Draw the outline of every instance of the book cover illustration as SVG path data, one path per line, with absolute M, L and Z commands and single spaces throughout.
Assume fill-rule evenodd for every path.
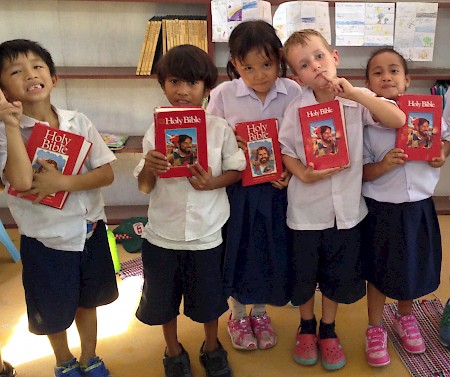
M 31 162 L 34 173 L 38 174 L 42 172 L 43 167 L 39 164 L 38 159 L 41 158 L 51 164 L 63 174 L 68 175 L 75 175 L 79 173 L 90 149 L 92 144 L 82 136 L 50 127 L 37 122 L 34 126 L 29 139 L 26 145 L 27 152 Z M 63 208 L 69 194 L 68 192 L 57 192 L 42 199 L 39 203 L 59 209 Z M 18 192 L 10 186 L 7 194 L 17 196 Z M 33 201 L 38 195 L 21 196 L 21 198 Z
M 347 141 L 344 112 L 341 103 L 337 100 L 305 107 L 299 109 L 300 124 L 302 133 L 306 160 L 307 165 L 314 163 L 314 170 L 320 170 L 338 167 L 346 167 L 350 166 L 350 162 Z
M 204 109 L 200 107 L 159 107 L 155 109 L 154 117 L 155 119 L 155 149 L 164 154 L 172 167 L 165 173 L 159 175 L 163 178 L 178 177 L 188 177 L 193 175 L 187 166 L 197 162 L 208 172 L 207 148 L 206 129 L 206 115 Z
M 396 136 L 396 147 L 403 149 L 408 156 L 407 160 L 412 160 L 431 161 L 433 157 L 439 157 L 441 154 L 441 132 L 442 102 L 442 97 L 437 95 L 406 94 L 398 96 L 398 104 L 400 109 L 406 113 L 406 120 L 405 125 L 398 129 Z
M 242 173 L 242 185 L 246 186 L 258 184 L 266 182 L 272 182 L 280 179 L 283 171 L 282 159 L 278 137 L 278 122 L 276 118 L 244 122 L 236 124 L 236 133 L 246 140 L 247 147 L 246 156 L 247 163 L 246 168 Z

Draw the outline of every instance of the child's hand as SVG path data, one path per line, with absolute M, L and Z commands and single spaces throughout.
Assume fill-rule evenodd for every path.
M 322 77 L 326 79 L 332 87 L 336 96 L 352 100 L 355 100 L 356 95 L 359 90 L 352 85 L 347 79 L 338 77 L 333 77 L 327 76 L 327 73 L 322 73 Z
M 213 189 L 212 184 L 212 178 L 213 180 L 211 169 L 212 168 L 208 167 L 208 171 L 205 171 L 201 165 L 200 166 L 197 162 L 192 165 L 188 165 L 188 169 L 190 170 L 193 175 L 192 177 L 187 177 L 191 185 L 195 190 L 202 191 L 209 190 Z
M 403 149 L 399 148 L 393 148 L 386 154 L 381 162 L 380 162 L 383 167 L 383 171 L 387 172 L 405 163 L 405 159 L 409 156 L 405 154 Z
M 7 100 L 2 91 L 0 89 L 0 118 L 5 124 L 5 126 L 13 126 L 18 127 L 21 119 L 23 109 L 21 101 L 15 101 L 11 103 Z
M 313 183 L 321 180 L 343 171 L 346 167 L 339 167 L 321 170 L 314 170 L 314 164 L 310 163 L 306 168 L 303 174 L 302 181 L 305 183 Z
M 33 182 L 30 190 L 19 193 L 19 197 L 37 194 L 37 196 L 33 203 L 38 203 L 44 198 L 49 195 L 55 194 L 60 191 L 64 191 L 65 184 L 65 180 L 67 177 L 62 174 L 55 166 L 41 158 L 38 158 L 38 163 L 42 166 L 42 170 L 39 172 L 34 174 L 33 178 Z
M 272 186 L 276 188 L 281 189 L 287 188 L 289 182 L 292 175 L 292 174 L 285 170 L 282 174 L 280 179 L 276 181 L 272 182 Z
M 445 162 L 446 158 L 445 152 L 444 149 L 444 144 L 445 143 L 441 142 L 441 156 L 439 157 L 435 157 L 428 163 L 434 168 L 439 168 L 443 166 Z
M 240 148 L 245 152 L 247 149 L 247 143 L 245 139 L 242 136 L 236 135 L 236 140 L 238 144 L 239 148 Z
M 145 158 L 145 162 L 144 167 L 150 170 L 153 174 L 158 175 L 164 173 L 168 171 L 170 167 L 170 163 L 167 161 L 167 157 L 163 154 L 155 150 L 151 150 L 147 152 Z

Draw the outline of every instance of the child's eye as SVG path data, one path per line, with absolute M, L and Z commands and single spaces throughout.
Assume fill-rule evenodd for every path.
M 41 65 L 37 65 L 33 67 L 36 69 L 40 69 L 44 67 Z
M 264 64 L 264 68 L 268 69 L 266 68 L 271 68 L 272 64 L 273 63 L 266 63 Z
M 11 76 L 14 75 L 18 74 L 20 71 L 19 70 L 15 70 L 11 72 Z
M 306 63 L 302 63 L 304 64 L 301 64 L 300 68 L 302 69 L 306 69 L 308 66 L 308 64 Z
M 248 72 L 251 72 L 252 71 L 252 67 L 244 67 L 244 70 Z
M 189 82 L 190 85 L 197 85 L 200 83 L 198 82 L 200 81 L 197 80 Z
M 392 68 L 391 73 L 395 74 L 399 73 L 399 70 L 397 69 L 393 69 Z
M 324 58 L 324 54 L 323 53 L 319 53 L 317 56 L 317 59 L 323 59 Z
M 381 72 L 380 71 L 377 71 L 373 72 L 374 77 L 375 76 L 377 76 L 381 75 Z
M 176 84 L 180 81 L 177 79 L 171 79 L 170 82 L 172 84 Z

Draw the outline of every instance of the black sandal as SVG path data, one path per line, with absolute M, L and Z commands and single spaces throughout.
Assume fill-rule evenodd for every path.
M 17 375 L 17 373 L 14 367 L 9 363 L 5 361 L 3 363 L 3 369 L 0 373 L 0 377 L 16 377 Z

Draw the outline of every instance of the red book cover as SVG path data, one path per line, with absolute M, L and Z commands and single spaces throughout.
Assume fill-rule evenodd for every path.
M 246 186 L 275 181 L 281 178 L 283 169 L 281 153 L 278 138 L 278 122 L 276 118 L 260 120 L 238 123 L 236 125 L 236 133 L 246 140 L 247 146 L 246 158 L 247 162 L 246 168 L 242 173 L 242 185 Z
M 187 177 L 192 175 L 187 166 L 198 162 L 207 172 L 208 170 L 206 124 L 206 117 L 205 110 L 201 107 L 157 107 L 154 112 L 155 134 L 155 149 L 165 155 L 172 166 L 166 173 L 159 175 L 163 178 L 180 177 Z
M 442 96 L 438 95 L 407 94 L 398 96 L 398 106 L 406 115 L 406 124 L 397 130 L 396 141 L 396 147 L 402 148 L 408 156 L 407 160 L 416 160 L 431 161 L 433 157 L 439 157 L 441 154 L 441 122 L 443 107 L 442 100 Z
M 90 149 L 92 144 L 82 136 L 50 127 L 40 123 L 36 123 L 27 142 L 26 147 L 34 172 L 38 173 L 42 170 L 42 166 L 36 161 L 39 157 L 54 165 L 62 174 L 69 175 L 78 175 Z M 54 194 L 47 196 L 40 201 L 40 204 L 44 204 L 58 209 L 62 209 L 70 192 L 58 192 Z M 17 196 L 18 192 L 11 187 L 8 190 L 8 194 Z M 22 196 L 23 199 L 34 200 L 38 195 Z
M 344 112 L 341 103 L 337 100 L 327 102 L 305 107 L 299 109 L 300 124 L 301 128 L 307 165 L 313 162 L 314 166 L 314 170 L 320 170 L 337 167 L 345 167 L 350 166 L 350 163 L 346 133 Z

